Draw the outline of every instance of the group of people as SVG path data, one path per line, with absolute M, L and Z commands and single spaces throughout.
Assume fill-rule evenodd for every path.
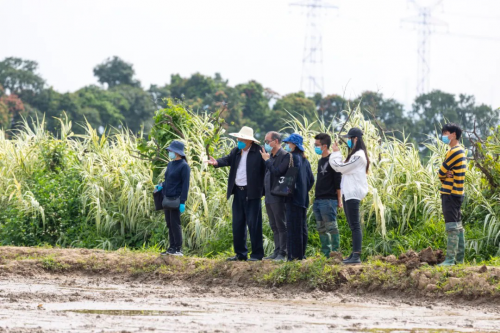
M 328 258 L 331 252 L 340 251 L 340 239 L 337 217 L 338 209 L 343 209 L 352 234 L 352 250 L 350 255 L 343 260 L 344 264 L 361 264 L 362 242 L 363 237 L 360 218 L 360 203 L 368 193 L 367 175 L 370 167 L 370 161 L 363 138 L 363 131 L 358 128 L 351 128 L 346 135 L 341 136 L 348 146 L 348 155 L 344 158 L 338 146 L 326 132 L 315 136 L 315 153 L 319 155 L 316 180 L 305 152 L 303 137 L 295 132 L 283 139 L 280 133 L 272 131 L 266 134 L 263 148 L 255 137 L 252 128 L 244 126 L 239 132 L 229 134 L 237 139 L 237 146 L 227 155 L 218 159 L 211 157 L 205 162 L 216 168 L 230 167 L 227 190 L 227 200 L 232 196 L 232 225 L 234 256 L 227 261 L 300 260 L 305 258 L 308 235 L 306 212 L 309 205 L 309 193 L 316 181 L 313 209 L 321 244 L 321 253 Z M 446 124 L 442 130 L 442 140 L 451 146 L 439 171 L 439 178 L 442 183 L 441 192 L 443 211 L 448 237 L 447 257 L 443 265 L 463 264 L 465 243 L 460 211 L 463 199 L 466 162 L 465 153 L 459 142 L 462 131 L 456 124 Z M 165 218 L 169 232 L 170 248 L 161 254 L 182 255 L 182 236 L 180 215 L 184 212 L 189 189 L 190 168 L 187 162 L 182 141 L 173 141 L 167 148 L 171 160 L 166 169 L 164 183 L 155 188 L 161 190 L 164 197 L 177 200 L 179 207 L 165 209 Z M 265 206 L 274 238 L 274 251 L 269 257 L 264 257 L 262 223 L 262 197 L 264 197 Z M 288 193 L 277 193 L 274 189 L 290 179 L 294 181 Z M 251 250 L 250 256 L 247 246 L 247 232 L 250 236 Z M 294 167 L 294 174 L 290 176 L 289 171 Z

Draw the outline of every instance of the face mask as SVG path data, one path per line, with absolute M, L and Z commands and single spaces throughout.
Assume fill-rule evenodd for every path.
M 272 147 L 268 144 L 266 142 L 265 147 L 266 152 L 270 153 L 272 151 L 273 147 Z
M 447 135 L 442 135 L 441 140 L 442 138 L 442 140 L 445 144 L 449 144 L 450 143 L 450 139 L 449 138 Z
M 176 154 L 174 152 L 170 152 L 168 153 L 169 159 L 174 160 L 176 158 Z
M 291 151 L 292 153 L 292 150 L 289 145 L 286 145 L 285 148 L 286 151 L 290 153 Z
M 323 154 L 322 153 L 322 151 L 320 147 L 315 147 L 315 153 L 319 155 Z
M 347 142 L 347 147 L 348 145 L 349 149 L 352 149 L 353 144 L 351 139 L 350 138 Z
M 246 147 L 246 143 L 241 141 L 238 141 L 238 148 L 241 150 L 245 148 Z

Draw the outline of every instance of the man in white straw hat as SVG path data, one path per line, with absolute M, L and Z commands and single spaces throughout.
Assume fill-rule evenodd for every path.
M 260 142 L 254 138 L 254 133 L 252 128 L 245 126 L 237 133 L 230 133 L 230 135 L 237 138 L 238 145 L 228 155 L 217 160 L 210 156 L 208 164 L 217 168 L 230 166 L 230 170 L 227 191 L 227 200 L 232 195 L 234 195 L 232 207 L 233 218 L 232 222 L 233 236 L 233 244 L 236 255 L 226 260 L 231 261 L 245 260 L 254 261 L 262 260 L 264 255 L 263 244 L 261 199 L 264 194 L 265 163 L 260 154 L 261 148 L 258 144 Z M 247 237 L 247 225 L 250 236 L 252 252 L 248 260 L 248 250 L 246 245 Z

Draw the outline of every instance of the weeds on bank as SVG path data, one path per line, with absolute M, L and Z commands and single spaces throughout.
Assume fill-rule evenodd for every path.
M 49 256 L 44 258 L 40 259 L 42 266 L 45 270 L 59 272 L 67 270 L 71 267 L 70 266 L 64 263 L 62 263 L 58 261 L 53 257 Z
M 314 288 L 319 287 L 323 289 L 331 288 L 337 284 L 339 271 L 340 271 L 339 266 L 330 264 L 324 257 L 316 257 L 316 258 L 304 261 L 291 261 L 282 263 L 276 268 L 262 277 L 262 281 L 273 286 L 277 286 L 287 284 L 302 283 L 306 283 L 308 287 Z

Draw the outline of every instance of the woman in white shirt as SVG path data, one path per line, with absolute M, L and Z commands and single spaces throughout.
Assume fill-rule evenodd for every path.
M 359 209 L 360 202 L 366 195 L 368 191 L 367 175 L 370 163 L 366 147 L 362 138 L 364 133 L 358 128 L 351 128 L 347 135 L 341 136 L 348 139 L 347 144 L 349 148 L 348 157 L 344 160 L 336 142 L 334 143 L 332 148 L 333 152 L 330 156 L 329 162 L 332 168 L 336 171 L 342 173 L 341 190 L 343 197 L 343 204 L 346 217 L 352 233 L 352 251 L 350 256 L 342 261 L 345 264 L 361 264 L 360 258 L 362 243 L 362 234 Z

